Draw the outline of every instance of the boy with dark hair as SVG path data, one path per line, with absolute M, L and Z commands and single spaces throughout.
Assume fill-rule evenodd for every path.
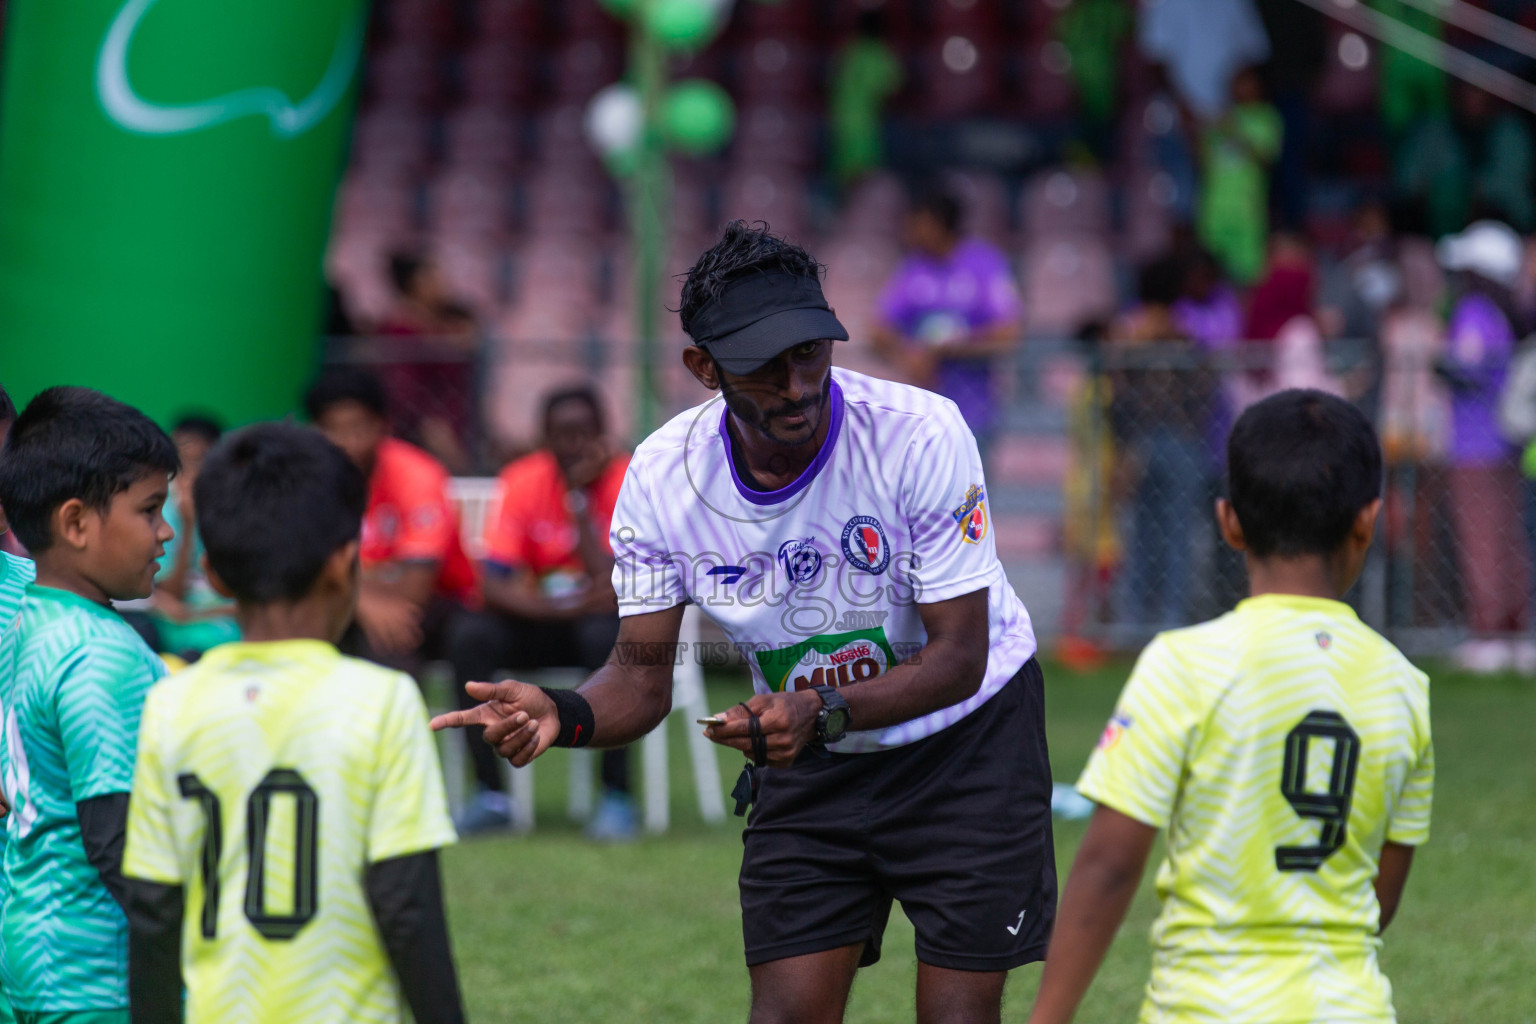
M 1156 831 L 1168 828 L 1167 859 L 1156 880 L 1165 907 L 1153 931 L 1154 959 L 1141 1021 L 1255 1024 L 1277 1021 L 1392 1022 L 1391 989 L 1377 962 L 1380 934 L 1396 912 L 1416 846 L 1428 839 L 1433 766 L 1427 677 L 1339 600 L 1361 572 L 1381 505 L 1382 455 L 1373 429 L 1356 407 L 1322 392 L 1291 390 L 1267 398 L 1242 414 L 1228 441 L 1229 497 L 1216 506 L 1225 541 L 1246 555 L 1251 597 L 1217 620 L 1160 634 L 1142 655 L 1077 788 L 1099 805 L 1068 879 L 1031 1024 L 1070 1022 L 1136 891 Z
M 192 1021 L 395 1022 L 408 1004 L 417 1024 L 451 1024 L 463 1019 L 442 902 L 437 850 L 455 840 L 422 699 L 410 677 L 342 656 L 333 645 L 349 623 L 357 598 L 359 536 L 367 492 L 363 477 L 343 453 L 315 431 L 289 424 L 264 424 L 234 434 L 211 452 L 196 485 L 195 501 L 212 583 L 235 601 L 244 642 L 223 645 L 151 692 L 144 711 L 123 868 L 129 879 L 133 1024 L 182 1021 L 181 970 L 186 974 L 186 1017 Z
M 164 665 L 112 608 L 111 601 L 148 597 L 163 546 L 174 536 L 162 515 L 170 477 L 179 467 L 174 446 L 162 430 L 135 409 L 88 388 L 56 387 L 40 392 L 14 422 L 0 458 L 0 500 L 12 528 L 35 560 L 37 580 L 27 587 L 15 625 L 0 637 L 0 690 L 7 740 L 0 752 L 8 814 L 4 872 L 7 895 L 0 932 L 0 976 L 20 1020 L 81 1024 L 126 1024 L 128 1016 L 125 899 L 120 860 L 141 708 L 150 685 L 166 673 Z

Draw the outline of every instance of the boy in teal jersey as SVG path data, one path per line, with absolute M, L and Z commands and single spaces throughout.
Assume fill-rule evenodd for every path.
M 311 428 L 271 422 L 247 428 L 214 447 L 196 486 L 197 525 L 205 540 L 210 583 L 235 599 L 244 641 L 220 646 L 151 691 L 144 707 L 123 863 L 129 887 L 130 989 L 134 1024 L 299 1024 L 397 1024 L 409 1016 L 418 1024 L 464 1024 L 439 880 L 438 850 L 455 840 L 440 769 L 418 686 L 409 676 L 341 655 L 334 646 L 353 616 L 357 598 L 359 541 L 366 498 L 366 480 L 344 453 Z
M 0 549 L 0 638 L 6 633 L 18 614 L 26 586 L 36 577 L 32 561 Z M 3 448 L 5 438 L 16 415 L 14 404 L 4 388 L 0 386 L 0 448 Z M 0 1024 L 14 1024 L 14 1016 L 2 985 L 0 988 Z M 7 538 L 8 528 L 2 507 L 0 510 L 0 543 Z M 6 829 L 0 821 L 0 865 L 3 865 Z M 5 887 L 3 870 L 0 870 L 0 908 L 5 903 Z M 0 816 L 9 810 L 0 799 Z M 0 676 L 0 691 L 6 686 L 4 679 Z
M 148 597 L 164 546 L 174 534 L 161 515 L 170 477 L 178 467 L 176 449 L 164 432 L 133 408 L 89 389 L 60 387 L 39 393 L 15 421 L 0 456 L 0 504 L 18 538 L 33 555 L 38 579 L 27 587 L 15 624 L 0 637 L 0 710 L 4 723 L 0 773 L 9 813 L 3 873 L 8 892 L 0 920 L 0 978 L 20 1024 L 126 1024 L 128 1017 L 126 895 L 120 865 L 140 714 L 148 687 L 165 673 L 164 665 L 111 607 L 111 601 Z
M 1389 984 L 1377 962 L 1381 933 L 1396 912 L 1416 846 L 1428 839 L 1434 767 L 1427 678 L 1340 600 L 1362 570 L 1381 504 L 1382 455 L 1364 414 L 1339 397 L 1293 389 L 1256 403 L 1237 421 L 1228 444 L 1229 498 L 1217 503 L 1218 521 L 1227 543 L 1245 554 L 1252 595 L 1226 616 L 1157 636 L 1143 653 L 1077 788 L 1098 806 L 1068 880 L 1030 1024 L 1068 1024 L 1124 917 L 1158 830 L 1167 829 L 1167 858 L 1156 879 L 1164 908 L 1152 932 L 1153 964 L 1140 1024 L 1389 1024 L 1396 1019 Z

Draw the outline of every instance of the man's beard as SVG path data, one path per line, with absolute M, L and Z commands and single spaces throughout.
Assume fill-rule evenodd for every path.
M 747 390 L 734 385 L 721 384 L 722 397 L 731 414 L 741 425 L 748 426 L 777 443 L 792 446 L 798 446 L 811 443 L 815 440 L 829 401 L 832 378 L 830 372 L 821 392 L 794 404 L 784 403 L 762 411 L 743 393 Z M 806 434 L 790 438 L 779 437 L 771 425 L 776 419 L 802 413 L 806 416 Z M 812 416 L 813 411 L 820 413 Z

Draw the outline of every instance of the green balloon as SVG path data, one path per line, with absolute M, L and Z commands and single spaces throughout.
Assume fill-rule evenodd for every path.
M 695 49 L 708 42 L 717 28 L 715 10 L 708 0 L 652 0 L 642 8 L 649 31 L 664 44 L 679 49 Z
M 734 129 L 735 113 L 733 103 L 725 90 L 713 82 L 702 79 L 687 79 L 676 84 L 665 97 L 662 113 L 662 123 L 667 140 L 676 148 L 690 155 L 703 155 L 718 150 L 728 141 Z

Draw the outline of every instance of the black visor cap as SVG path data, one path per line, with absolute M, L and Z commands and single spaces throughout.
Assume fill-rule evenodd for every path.
M 708 352 L 727 372 L 739 375 L 750 374 L 787 349 L 809 342 L 824 340 L 848 340 L 849 335 L 828 306 L 817 278 L 780 272 L 754 273 L 727 283 L 720 297 L 707 303 L 691 320 L 691 333 L 695 343 Z

